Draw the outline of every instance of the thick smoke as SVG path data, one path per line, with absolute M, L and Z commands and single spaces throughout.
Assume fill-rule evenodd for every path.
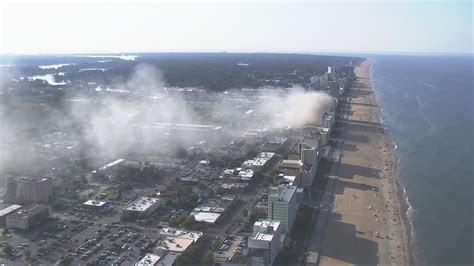
M 289 127 L 302 127 L 307 124 L 320 124 L 322 112 L 334 107 L 334 99 L 324 93 L 306 90 L 300 87 L 290 88 L 263 88 L 255 90 L 234 90 L 228 93 L 204 93 L 217 101 L 191 101 L 180 93 L 174 93 L 167 90 L 161 72 L 153 66 L 140 64 L 135 67 L 133 73 L 126 80 L 118 81 L 111 85 L 109 91 L 102 89 L 96 90 L 92 96 L 70 95 L 62 102 L 60 111 L 57 107 L 49 107 L 44 113 L 53 128 L 48 134 L 39 138 L 38 143 L 31 143 L 31 139 L 21 127 L 25 125 L 35 124 L 25 116 L 12 118 L 4 107 L 0 104 L 0 129 L 2 140 L 2 149 L 0 161 L 0 173 L 4 170 L 6 165 L 13 166 L 12 161 L 31 161 L 30 165 L 42 164 L 33 160 L 39 154 L 33 150 L 36 144 L 44 149 L 46 142 L 59 144 L 61 136 L 68 138 L 67 149 L 73 153 L 75 148 L 80 149 L 80 153 L 94 160 L 99 164 L 112 158 L 132 156 L 143 154 L 156 154 L 157 151 L 165 154 L 177 147 L 188 147 L 200 140 L 202 132 L 192 130 L 184 134 L 169 131 L 170 125 L 183 124 L 201 124 L 215 126 L 222 126 L 226 134 L 236 137 L 249 130 L 264 129 L 268 130 Z M 6 150 L 3 146 L 6 142 L 15 149 Z M 55 155 L 67 159 L 69 153 Z M 251 116 L 245 112 L 251 109 L 255 111 Z M 52 158 L 47 153 L 44 158 Z M 55 140 L 48 139 L 50 134 Z
M 102 155 L 111 157 L 131 153 L 135 153 L 142 149 L 147 149 L 152 144 L 157 150 L 159 145 L 167 142 L 170 138 L 163 129 L 163 123 L 196 123 L 197 117 L 179 97 L 167 97 L 164 88 L 164 82 L 160 71 L 150 65 L 138 65 L 128 80 L 122 83 L 118 83 L 112 86 L 119 90 L 118 96 L 107 96 L 99 101 L 73 101 L 70 107 L 72 112 L 83 126 L 85 141 L 96 147 L 98 152 Z M 127 91 L 126 96 L 119 94 L 123 91 Z M 180 139 L 172 139 L 176 143 Z
M 146 94 L 151 95 L 162 93 L 165 86 L 163 79 L 162 73 L 156 68 L 152 66 L 145 64 L 140 64 L 134 67 L 134 71 L 131 77 L 123 84 L 116 84 L 116 87 L 138 93 Z
M 300 128 L 307 124 L 312 124 L 321 125 L 321 118 L 323 113 L 328 110 L 333 108 L 334 104 L 334 98 L 325 93 L 312 91 L 311 92 L 305 91 L 301 88 L 295 88 L 286 95 L 270 96 L 266 102 L 261 107 L 263 112 L 269 114 L 275 114 L 272 122 L 272 127 L 278 128 L 290 126 L 293 127 Z

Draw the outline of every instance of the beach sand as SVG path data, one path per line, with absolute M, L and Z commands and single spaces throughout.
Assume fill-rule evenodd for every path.
M 334 191 L 335 196 L 333 209 L 328 221 L 321 261 L 321 265 L 344 264 L 358 264 L 405 265 L 410 264 L 409 237 L 405 216 L 404 200 L 396 181 L 397 165 L 393 144 L 390 135 L 385 132 L 381 124 L 380 112 L 371 82 L 370 72 L 372 61 L 366 60 L 354 69 L 358 80 L 350 93 L 352 95 L 348 120 L 344 138 L 343 155 L 338 174 L 339 178 Z

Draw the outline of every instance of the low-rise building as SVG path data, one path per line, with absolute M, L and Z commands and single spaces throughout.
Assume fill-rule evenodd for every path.
M 110 203 L 103 201 L 93 200 L 89 200 L 85 202 L 82 205 L 85 209 L 96 212 L 104 212 L 110 210 Z
M 41 223 L 49 217 L 49 206 L 47 205 L 37 204 L 25 209 L 17 212 L 6 217 L 6 222 L 7 228 L 21 229 L 26 230 L 30 229 L 31 227 Z
M 270 152 L 260 152 L 255 158 L 243 161 L 242 168 L 247 168 L 255 170 L 264 168 L 270 164 L 275 154 L 276 153 Z
M 99 170 L 104 171 L 106 171 L 116 167 L 121 164 L 124 163 L 125 159 L 117 159 L 113 161 L 108 163 L 105 165 L 99 168 Z
M 137 199 L 128 204 L 122 209 L 123 213 L 135 215 L 139 215 L 144 216 L 151 214 L 154 211 L 160 206 L 160 202 L 159 198 L 147 197 L 141 197 Z
M 286 144 L 287 144 L 288 140 L 286 137 L 277 137 L 273 138 L 264 144 L 262 146 L 260 150 L 263 152 L 276 152 L 281 151 Z
M 217 197 L 215 198 L 207 199 L 202 201 L 191 213 L 194 217 L 195 221 L 209 223 L 214 224 L 219 218 L 226 209 L 233 203 L 234 199 L 233 197 Z
M 136 263 L 135 262 L 135 266 L 153 266 L 157 265 L 158 261 L 162 258 L 159 256 L 151 253 L 147 253 L 141 260 Z
M 281 222 L 276 220 L 260 220 L 255 223 L 253 229 L 253 233 L 248 239 L 248 246 L 250 250 L 259 249 L 267 251 L 265 252 L 259 252 L 267 257 L 262 259 L 266 265 L 272 265 L 280 250 L 281 226 Z M 256 256 L 252 256 L 261 258 L 260 256 Z
M 171 252 L 180 253 L 184 252 L 187 248 L 198 241 L 203 234 L 202 232 L 182 229 L 167 227 L 160 229 L 159 239 L 155 250 L 157 255 L 163 256 Z
M 20 205 L 13 204 L 1 210 L 0 211 L 0 225 L 5 226 L 6 224 L 6 218 L 7 216 L 12 214 L 16 212 L 17 211 L 23 207 Z
M 227 190 L 242 190 L 248 187 L 248 183 L 244 182 L 225 182 L 227 183 L 223 183 L 220 187 Z
M 162 256 L 160 256 L 150 253 L 146 254 L 141 260 L 136 263 L 135 262 L 135 266 L 170 266 L 174 264 L 174 262 L 179 255 L 181 253 L 170 252 Z
M 247 169 L 238 168 L 234 169 L 228 169 L 224 170 L 224 173 L 223 178 L 226 178 L 238 181 L 245 182 L 249 182 L 252 178 L 254 175 L 254 171 L 251 169 Z

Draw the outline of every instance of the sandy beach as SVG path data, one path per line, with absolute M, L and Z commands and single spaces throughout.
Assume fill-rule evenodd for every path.
M 321 261 L 322 265 L 343 264 L 357 264 L 410 265 L 409 235 L 405 221 L 405 209 L 403 205 L 404 200 L 396 181 L 397 172 L 397 162 L 392 141 L 390 135 L 385 132 L 381 124 L 380 110 L 372 86 L 370 74 L 372 60 L 366 60 L 354 69 L 358 80 L 350 93 L 351 97 L 349 113 L 344 137 L 343 155 L 338 170 L 338 178 L 334 192 L 334 205 L 328 221 Z

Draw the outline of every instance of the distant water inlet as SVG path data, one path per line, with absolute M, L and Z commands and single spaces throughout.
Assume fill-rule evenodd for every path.
M 56 81 L 54 75 L 52 74 L 47 74 L 45 75 L 37 75 L 29 77 L 28 78 L 29 81 L 40 80 L 44 81 L 51 85 L 65 85 L 68 83 L 64 81 L 58 82 Z M 61 73 L 58 74 L 61 75 Z

